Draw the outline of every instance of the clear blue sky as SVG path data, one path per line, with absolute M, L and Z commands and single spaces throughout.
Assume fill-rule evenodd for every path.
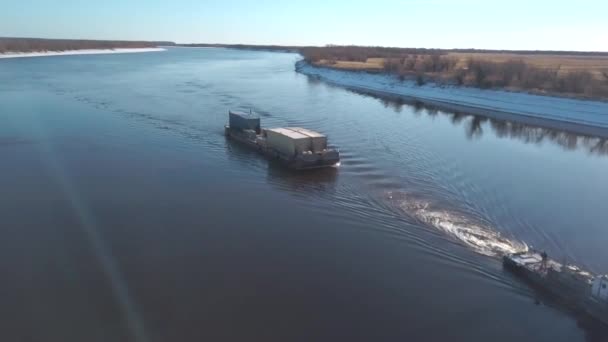
M 179 42 L 234 43 L 298 45 L 348 44 L 440 48 L 540 49 L 608 51 L 608 0 L 549 1 L 543 0 L 462 0 L 458 1 L 444 0 L 310 0 L 306 1 L 294 0 L 271 1 L 237 0 L 209 1 L 199 0 L 2 0 L 0 4 L 0 36 L 109 39 L 168 40 Z

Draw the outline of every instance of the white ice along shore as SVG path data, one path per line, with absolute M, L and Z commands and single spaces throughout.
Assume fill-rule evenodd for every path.
M 419 86 L 412 80 L 401 81 L 397 77 L 392 75 L 340 70 L 313 66 L 303 60 L 296 63 L 296 71 L 329 83 L 357 91 L 390 98 L 399 98 L 409 102 L 419 102 L 447 111 L 457 111 L 494 118 L 568 131 L 581 134 L 608 137 L 608 102 L 583 100 L 529 94 L 529 93 L 479 89 L 476 88 L 430 84 Z
M 114 54 L 133 53 L 152 52 L 167 51 L 163 48 L 117 48 L 115 49 L 84 49 L 78 50 L 56 51 L 28 52 L 25 53 L 17 52 L 0 53 L 0 59 L 11 58 L 38 57 L 55 56 L 78 55 L 103 54 Z

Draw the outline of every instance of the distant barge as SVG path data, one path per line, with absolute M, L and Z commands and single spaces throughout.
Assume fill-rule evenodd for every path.
M 607 325 L 608 325 L 608 275 L 594 275 L 573 265 L 559 263 L 547 257 L 546 253 L 532 251 L 510 254 L 503 257 L 503 264 L 505 268 L 524 278 L 534 286 L 558 298 L 575 310 L 586 314 Z
M 317 132 L 298 127 L 290 127 L 262 129 L 260 123 L 260 119 L 256 114 L 229 111 L 229 124 L 224 127 L 226 136 L 256 149 L 269 158 L 278 160 L 290 168 L 300 170 L 335 166 L 339 164 L 340 158 L 338 150 L 327 147 L 327 137 Z

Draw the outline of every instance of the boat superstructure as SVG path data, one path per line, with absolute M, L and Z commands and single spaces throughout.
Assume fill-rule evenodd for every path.
M 339 164 L 340 158 L 338 150 L 328 147 L 326 135 L 301 127 L 285 127 L 262 129 L 260 117 L 252 113 L 229 111 L 229 124 L 225 126 L 225 135 L 258 150 L 269 158 L 276 159 L 293 169 L 308 169 L 334 166 Z

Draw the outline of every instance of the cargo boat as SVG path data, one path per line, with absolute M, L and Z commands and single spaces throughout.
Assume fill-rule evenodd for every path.
M 270 159 L 276 159 L 292 169 L 310 169 L 336 166 L 340 163 L 339 151 L 328 147 L 326 135 L 300 127 L 288 127 L 261 129 L 260 118 L 253 113 L 248 113 L 229 111 L 229 124 L 224 127 L 226 136 L 249 146 L 259 151 Z
M 586 314 L 595 319 L 608 325 L 608 275 L 595 275 L 576 266 L 558 262 L 549 258 L 545 252 L 530 251 L 504 255 L 503 260 L 503 266 L 526 280 L 535 287 L 555 297 L 576 311 Z

